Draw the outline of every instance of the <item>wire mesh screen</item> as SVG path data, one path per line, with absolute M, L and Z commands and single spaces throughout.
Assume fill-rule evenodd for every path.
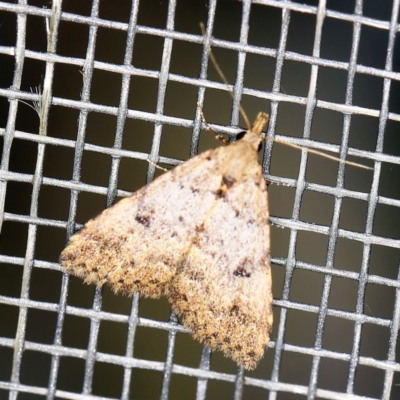
M 0 104 L 2 147 L 0 186 L 1 237 L 0 250 L 0 398 L 129 399 L 175 398 L 240 399 L 397 399 L 400 395 L 400 367 L 397 342 L 400 319 L 400 185 L 399 95 L 400 67 L 398 32 L 399 1 L 307 1 L 247 0 L 139 1 L 135 0 L 50 1 L 0 1 Z M 242 125 L 237 107 L 228 96 L 231 89 L 252 119 L 259 110 L 269 112 L 270 120 L 266 135 L 373 167 L 372 171 L 351 167 L 268 141 L 260 155 L 269 193 L 271 223 L 274 325 L 268 350 L 256 370 L 247 373 L 217 352 L 211 353 L 195 341 L 172 313 L 167 301 L 115 295 L 106 287 L 101 291 L 63 273 L 57 260 L 69 237 L 87 221 L 117 200 L 137 190 L 160 173 L 149 160 L 169 168 L 206 149 L 220 145 L 203 128 L 196 103 L 202 104 L 207 121 L 218 132 L 233 140 Z M 206 37 L 231 85 L 224 85 L 210 64 L 198 22 L 206 24 Z

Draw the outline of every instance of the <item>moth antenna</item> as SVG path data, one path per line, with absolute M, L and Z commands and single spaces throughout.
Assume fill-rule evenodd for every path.
M 331 160 L 336 161 L 340 163 L 344 163 L 351 166 L 358 167 L 364 169 L 373 171 L 375 169 L 374 168 L 366 166 L 366 165 L 346 160 L 343 160 L 338 157 L 332 156 L 326 153 L 320 151 L 290 143 L 287 143 L 286 141 L 275 138 L 263 137 L 263 140 L 268 140 L 272 141 L 276 143 L 280 143 L 299 150 L 305 150 L 310 153 L 318 155 Z
M 206 45 L 208 54 L 211 61 L 218 74 L 223 82 L 229 87 L 230 85 L 228 81 L 216 60 L 213 54 L 210 45 L 208 44 L 210 43 L 205 40 Z M 229 93 L 235 104 L 238 106 L 240 114 L 241 114 L 245 122 L 247 129 L 249 130 L 251 129 L 251 125 L 246 113 L 245 112 L 243 108 L 239 102 L 236 98 L 234 94 L 230 89 Z M 203 23 L 200 23 L 200 27 L 202 32 L 203 38 L 206 39 L 206 33 L 205 28 Z
M 221 135 L 216 132 L 210 127 L 205 118 L 202 107 L 200 103 L 197 103 L 197 105 L 199 109 L 200 115 L 203 122 L 207 131 L 214 135 L 216 139 L 222 141 L 224 145 L 228 145 L 229 143 L 229 141 Z
M 269 140 L 277 143 L 281 143 L 296 149 L 305 150 L 311 153 L 339 162 L 344 163 L 348 165 L 357 167 L 368 170 L 374 170 L 374 169 L 363 164 L 358 163 L 345 160 L 341 160 L 340 158 L 315 150 L 308 148 L 306 148 L 293 144 L 274 138 L 270 138 L 264 137 L 263 140 Z M 221 79 L 229 88 L 229 84 L 230 85 L 228 81 L 216 60 L 213 54 L 209 42 L 205 41 L 209 57 L 213 65 Z M 249 121 L 247 115 L 232 91 L 229 89 L 229 93 L 234 102 L 238 107 L 241 114 L 246 124 L 248 130 L 251 130 L 252 126 Z M 208 124 L 206 122 L 203 114 L 201 108 L 200 109 L 201 115 L 204 122 L 207 130 L 211 132 L 218 138 L 219 135 L 210 128 L 207 128 Z M 203 37 L 206 39 L 206 33 L 205 28 L 203 23 L 201 21 L 200 26 Z

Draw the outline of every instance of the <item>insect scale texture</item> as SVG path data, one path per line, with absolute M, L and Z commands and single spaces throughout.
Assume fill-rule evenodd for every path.
M 86 224 L 81 231 L 74 235 L 60 257 L 60 262 L 66 271 L 100 287 L 107 283 L 117 293 L 132 295 L 136 290 L 145 297 L 158 298 L 165 295 L 184 326 L 190 329 L 194 338 L 213 350 L 219 350 L 247 369 L 254 369 L 261 358 L 268 343 L 272 324 L 272 293 L 271 288 L 269 215 L 266 185 L 258 159 L 257 150 L 262 140 L 260 135 L 268 120 L 268 114 L 259 113 L 253 125 L 240 140 L 228 145 L 206 151 L 171 170 L 128 197 L 120 201 Z

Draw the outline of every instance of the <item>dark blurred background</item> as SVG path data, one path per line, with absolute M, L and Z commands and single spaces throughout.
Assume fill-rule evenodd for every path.
M 251 11 L 248 43 L 256 46 L 275 48 L 280 44 L 281 8 L 253 4 Z M 353 28 L 352 22 L 325 18 L 320 57 L 345 62 L 349 62 Z M 363 26 L 357 63 L 384 70 L 388 38 L 388 30 Z M 286 50 L 312 56 L 316 16 L 292 11 Z M 308 347 L 314 346 L 318 313 L 289 310 L 286 324 L 285 343 Z M 164 114 L 193 120 L 196 112 L 197 86 L 168 82 Z M 89 25 L 60 21 L 57 55 L 85 59 L 88 41 Z M 242 1 L 219 0 L 213 33 L 217 39 L 239 42 Z M 320 306 L 324 275 L 296 268 L 293 277 L 289 300 Z M 168 331 L 138 327 L 134 347 L 134 357 L 164 362 L 166 356 Z M 59 303 L 62 273 L 44 268 L 33 268 L 29 296 L 32 301 Z M 39 217 L 59 221 L 68 221 L 70 190 L 44 184 L 39 196 Z M 119 65 L 123 63 L 127 32 L 114 29 L 98 28 L 95 60 Z M 199 77 L 202 45 L 174 40 L 170 72 L 193 78 Z M 244 87 L 271 92 L 275 68 L 275 58 L 247 54 Z M 137 68 L 160 71 L 164 37 L 136 34 L 132 64 Z M 323 339 L 323 348 L 350 354 L 353 346 L 354 322 L 346 319 L 327 317 Z M 208 0 L 177 1 L 175 31 L 200 35 L 199 22 L 207 22 Z M 300 214 L 301 221 L 330 226 L 335 197 L 306 190 Z M 90 102 L 118 107 L 121 87 L 121 75 L 94 69 Z M 319 67 L 317 99 L 342 104 L 345 99 L 347 70 Z M 312 139 L 340 145 L 343 123 L 343 114 L 316 107 L 312 127 Z M 78 66 L 56 63 L 52 96 L 80 100 L 83 70 Z M 46 145 L 44 176 L 68 181 L 72 179 L 74 147 Z M 324 267 L 326 263 L 328 236 L 299 230 L 295 259 Z M 47 388 L 51 356 L 43 352 L 24 351 L 20 383 Z M 396 287 L 368 284 L 366 293 L 364 314 L 387 319 L 393 317 Z M 132 76 L 128 108 L 154 113 L 157 107 L 158 79 Z M 383 78 L 357 73 L 354 86 L 353 105 L 380 110 L 382 98 Z M 121 397 L 123 370 L 120 366 L 96 362 L 92 394 L 110 397 Z M 28 314 L 26 341 L 53 344 L 57 313 L 31 308 Z M 38 226 L 35 259 L 56 262 L 67 241 L 65 229 Z M 191 129 L 163 125 L 160 155 L 185 160 L 190 156 Z M 308 63 L 284 61 L 281 90 L 288 95 L 307 97 L 311 68 Z M 309 386 L 312 356 L 284 351 L 279 381 Z M 81 182 L 107 187 L 110 175 L 111 156 L 85 150 L 83 157 Z M 79 109 L 51 106 L 48 136 L 76 141 Z M 85 142 L 106 147 L 113 147 L 117 117 L 94 112 L 89 115 Z M 389 328 L 371 324 L 363 324 L 360 356 L 387 360 Z M 0 241 L 0 254 L 24 258 L 26 252 L 28 224 L 5 220 Z M 123 149 L 150 153 L 155 124 L 128 118 L 124 132 Z M 349 146 L 370 151 L 375 151 L 379 118 L 353 115 Z M 349 363 L 322 357 L 317 387 L 345 393 Z M 163 372 L 132 369 L 131 399 L 156 399 L 160 395 Z M 394 280 L 398 277 L 399 249 L 372 245 L 369 273 Z M 209 123 L 230 125 L 232 101 L 226 92 L 208 89 L 205 96 L 204 113 Z M 270 168 L 270 175 L 297 179 L 301 152 L 275 143 Z M 86 360 L 72 357 L 61 357 L 57 389 L 81 393 Z M 30 175 L 34 173 L 38 147 L 36 142 L 16 138 L 13 142 L 9 170 Z M 302 137 L 306 106 L 281 102 L 276 133 L 289 136 Z M 102 321 L 97 351 L 125 355 L 127 324 Z M 148 162 L 122 157 L 117 188 L 132 192 L 146 184 Z M 329 308 L 355 312 L 358 281 L 333 277 Z M 86 350 L 88 345 L 90 320 L 66 314 L 63 332 L 63 346 Z M 29 215 L 32 183 L 8 181 L 5 212 L 18 215 Z M 368 205 L 366 201 L 344 198 L 339 228 L 364 233 Z M 358 366 L 354 394 L 377 398 L 382 394 L 384 370 L 365 366 Z M 400 240 L 400 212 L 398 208 L 377 204 L 373 234 Z M 359 273 L 361 266 L 363 243 L 339 238 L 334 268 Z M 335 187 L 338 163 L 310 154 L 306 181 Z M 168 6 L 167 0 L 140 1 L 138 25 L 165 29 Z M 288 218 L 292 217 L 295 189 L 285 186 L 269 185 L 270 215 Z M 173 363 L 197 368 L 202 347 L 187 334 L 178 334 Z M 0 296 L 20 297 L 23 265 L 0 263 Z M 383 163 L 378 195 L 400 200 L 400 169 L 398 165 Z M 83 192 L 79 194 L 77 222 L 84 224 L 106 207 L 106 196 Z M 44 18 L 28 15 L 27 50 L 45 52 L 47 43 Z M 128 0 L 101 0 L 99 18 L 128 23 L 132 4 Z M 91 308 L 95 289 L 72 277 L 69 286 L 68 304 L 76 307 Z M 46 63 L 26 57 L 21 90 L 27 92 L 43 83 Z M 195 398 L 197 379 L 173 373 L 170 390 L 170 399 Z M 366 193 L 371 190 L 372 172 L 346 166 L 345 188 Z M 167 300 L 140 300 L 139 316 L 168 322 L 170 310 Z M 0 302 L 0 337 L 15 338 L 19 308 Z M 0 46 L 16 46 L 16 13 L 0 11 Z M 104 311 L 129 315 L 132 299 L 115 295 L 105 287 L 102 307 Z M 16 130 L 31 133 L 38 133 L 39 119 L 32 109 L 21 103 L 18 109 Z M 237 51 L 214 48 L 215 55 L 229 81 L 236 82 Z M 390 22 L 392 3 L 388 1 L 364 1 L 363 14 L 368 17 Z M 287 257 L 290 230 L 272 227 L 272 257 Z M 385 136 L 384 153 L 400 156 L 399 123 L 389 119 Z M 14 57 L 0 51 L 0 88 L 10 88 L 13 79 Z M 208 399 L 231 399 L 235 384 L 210 380 L 207 391 Z M 243 95 L 242 104 L 251 120 L 261 111 L 269 111 L 270 101 Z M 10 381 L 13 349 L 0 346 L 0 381 Z M 270 380 L 274 351 L 269 349 L 258 368 L 245 375 Z M 62 11 L 90 16 L 90 1 L 70 0 L 63 2 Z M 235 374 L 237 365 L 215 352 L 210 369 Z M 272 265 L 274 298 L 281 299 L 285 267 Z M 400 115 L 399 81 L 392 81 L 389 112 Z M 328 8 L 350 14 L 354 12 L 354 1 L 327 1 Z M 243 399 L 259 399 L 268 397 L 268 390 L 245 386 Z M 206 132 L 202 132 L 198 152 L 220 145 Z M 0 97 L 0 128 L 6 127 L 9 105 L 8 98 Z M 272 340 L 276 338 L 281 308 L 275 307 Z M 49 1 L 29 1 L 30 6 L 52 7 Z M 279 400 L 304 397 L 278 391 Z M 399 46 L 397 42 L 394 71 L 400 71 Z M 211 65 L 207 79 L 221 81 Z M 391 399 L 400 398 L 400 387 L 394 385 Z M 20 393 L 19 398 L 38 398 L 38 394 Z M 0 399 L 8 398 L 8 391 L 0 389 Z M 310 0 L 300 2 L 315 5 L 319 2 Z M 400 384 L 398 372 L 393 384 Z

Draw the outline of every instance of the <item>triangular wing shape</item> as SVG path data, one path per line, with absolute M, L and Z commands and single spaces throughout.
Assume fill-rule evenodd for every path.
M 220 177 L 216 177 L 214 173 L 217 158 L 213 156 L 218 149 L 205 152 L 170 171 L 128 197 L 120 201 L 89 222 L 71 238 L 70 242 L 61 255 L 60 262 L 67 272 L 82 278 L 88 283 L 94 283 L 99 287 L 108 282 L 114 291 L 131 295 L 135 290 L 148 297 L 160 297 L 164 292 L 165 286 L 172 278 L 191 244 L 190 240 L 198 225 L 202 223 L 215 198 L 212 191 L 220 187 Z M 209 190 L 203 190 L 205 184 Z
M 257 156 L 255 143 L 243 140 L 227 146 L 207 151 L 189 160 L 105 211 L 98 217 L 88 222 L 82 230 L 72 237 L 60 260 L 66 271 L 100 286 L 107 282 L 115 292 L 132 294 L 135 290 L 148 297 L 157 297 L 166 294 L 174 309 L 182 319 L 184 325 L 192 330 L 194 337 L 212 349 L 219 349 L 247 369 L 253 369 L 261 357 L 268 342 L 272 322 L 268 206 L 265 182 Z
M 232 185 L 219 200 L 215 203 L 198 231 L 184 264 L 170 284 L 168 296 L 176 313 L 181 317 L 183 324 L 192 330 L 194 337 L 213 349 L 220 349 L 229 357 L 247 369 L 253 369 L 264 353 L 264 348 L 268 344 L 272 321 L 272 286 L 270 268 L 268 206 L 264 180 L 260 174 L 258 182 L 246 180 Z

